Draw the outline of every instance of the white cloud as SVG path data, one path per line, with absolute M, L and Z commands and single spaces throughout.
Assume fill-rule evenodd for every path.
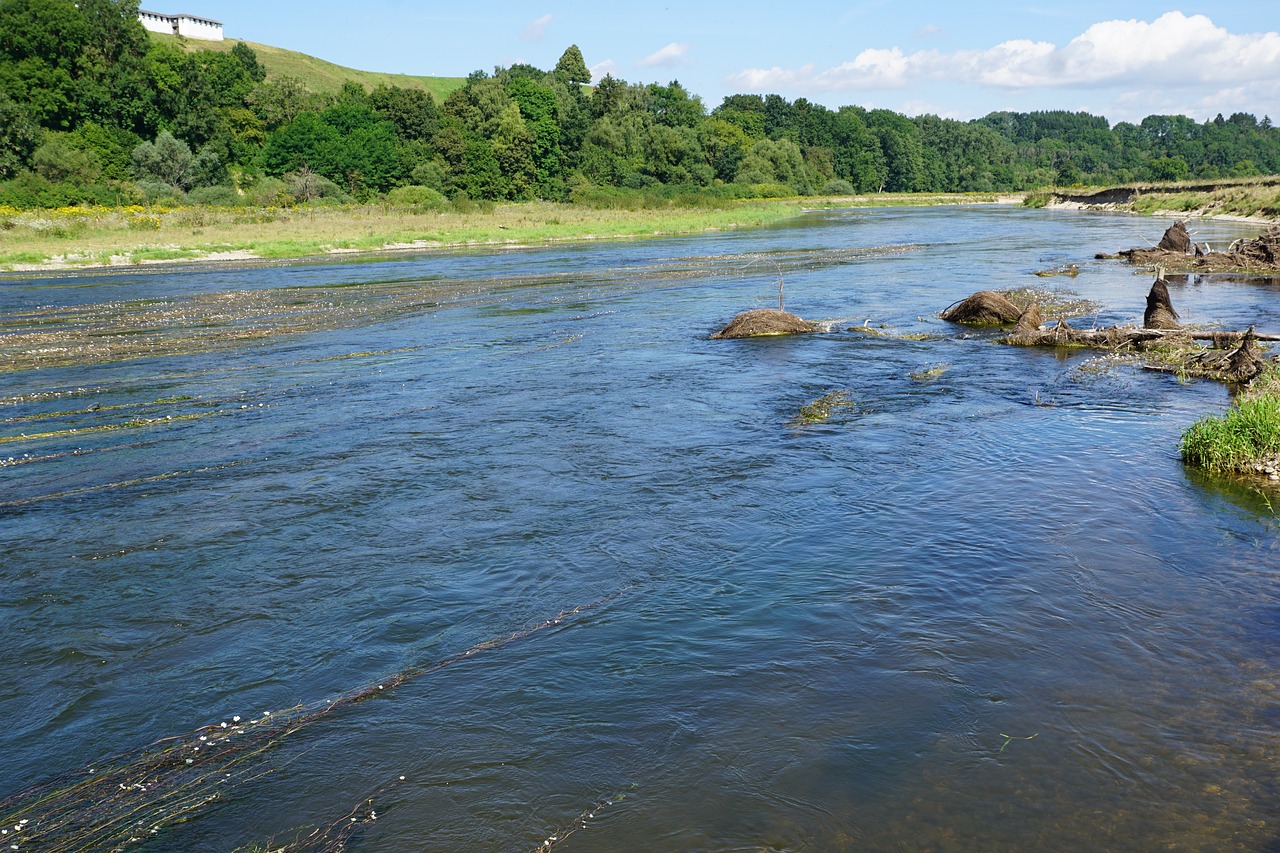
M 521 40 L 534 41 L 542 40 L 545 36 L 547 27 L 551 24 L 554 19 L 554 15 L 548 14 L 535 20 L 526 26 L 520 35 Z
M 940 106 L 934 102 L 917 99 L 903 101 L 894 111 L 913 117 L 932 114 L 945 119 L 963 120 L 969 118 L 954 109 Z
M 943 28 L 937 25 L 931 24 L 918 29 L 914 34 L 916 38 L 920 38 L 939 37 L 945 34 Z
M 597 82 L 607 75 L 612 75 L 617 76 L 618 64 L 611 59 L 607 59 L 603 61 L 588 67 L 592 81 Z
M 1097 22 L 1062 48 L 1048 42 L 1011 40 L 986 49 L 948 52 L 924 51 L 905 53 L 898 47 L 864 50 L 849 62 L 817 72 L 812 65 L 797 69 L 747 69 L 730 76 L 728 82 L 757 89 L 778 88 L 812 92 L 902 88 L 928 81 L 971 83 L 1009 89 L 1073 87 L 1133 86 L 1159 88 L 1180 86 L 1236 84 L 1255 81 L 1265 85 L 1280 77 L 1280 32 L 1237 35 L 1214 25 L 1208 17 L 1172 11 L 1151 22 L 1120 20 Z
M 671 67 L 681 64 L 692 45 L 685 43 L 672 42 L 654 53 L 637 61 L 637 65 L 641 67 Z

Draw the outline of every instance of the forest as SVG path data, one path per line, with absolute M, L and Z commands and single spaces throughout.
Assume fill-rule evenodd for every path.
M 550 71 L 523 64 L 476 72 L 441 102 L 419 89 L 346 83 L 339 92 L 315 93 L 294 77 L 269 77 L 252 49 L 241 41 L 230 51 L 190 50 L 150 37 L 137 20 L 137 0 L 0 0 L 0 205 L 23 209 L 89 204 L 287 205 L 308 202 L 388 201 L 415 205 L 540 199 L 605 205 L 632 196 L 742 198 L 889 192 L 995 192 L 1061 186 L 1236 177 L 1280 173 L 1280 135 L 1269 118 L 1240 113 L 1200 123 L 1182 115 L 1152 115 L 1135 124 L 1066 111 L 998 112 L 968 122 L 845 105 L 837 109 L 773 94 L 735 94 L 711 108 L 678 83 L 631 83 L 609 76 L 593 81 L 579 47 L 570 45 Z

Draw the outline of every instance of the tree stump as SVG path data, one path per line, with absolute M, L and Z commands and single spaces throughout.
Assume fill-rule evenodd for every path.
M 1144 327 L 1148 329 L 1167 329 L 1172 330 L 1181 328 L 1178 315 L 1172 305 L 1166 282 L 1163 278 L 1157 278 L 1152 285 L 1146 300 L 1146 308 L 1144 314 Z

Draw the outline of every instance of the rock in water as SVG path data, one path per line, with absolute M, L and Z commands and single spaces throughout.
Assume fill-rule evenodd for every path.
M 942 312 L 941 319 L 953 322 L 974 325 L 1002 325 L 1016 322 L 1022 313 L 1009 299 L 995 291 L 985 290 L 976 292 L 966 299 Z
M 732 339 L 753 337 L 809 333 L 819 330 L 817 325 L 804 320 L 796 315 L 777 309 L 768 308 L 745 311 L 735 316 L 732 321 L 721 330 L 711 335 L 711 339 Z

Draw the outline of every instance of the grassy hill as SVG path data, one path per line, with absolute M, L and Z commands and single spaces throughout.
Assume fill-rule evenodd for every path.
M 312 91 L 323 93 L 337 92 L 347 80 L 359 82 L 369 89 L 381 84 L 403 88 L 423 89 L 430 92 L 438 103 L 466 82 L 464 77 L 434 77 L 362 71 L 341 66 L 301 53 L 248 41 L 244 41 L 255 53 L 267 71 L 268 79 L 284 76 L 297 78 Z M 148 32 L 151 39 L 176 45 L 189 52 L 205 50 L 228 52 L 239 42 L 233 38 L 220 42 L 189 39 L 173 35 Z

